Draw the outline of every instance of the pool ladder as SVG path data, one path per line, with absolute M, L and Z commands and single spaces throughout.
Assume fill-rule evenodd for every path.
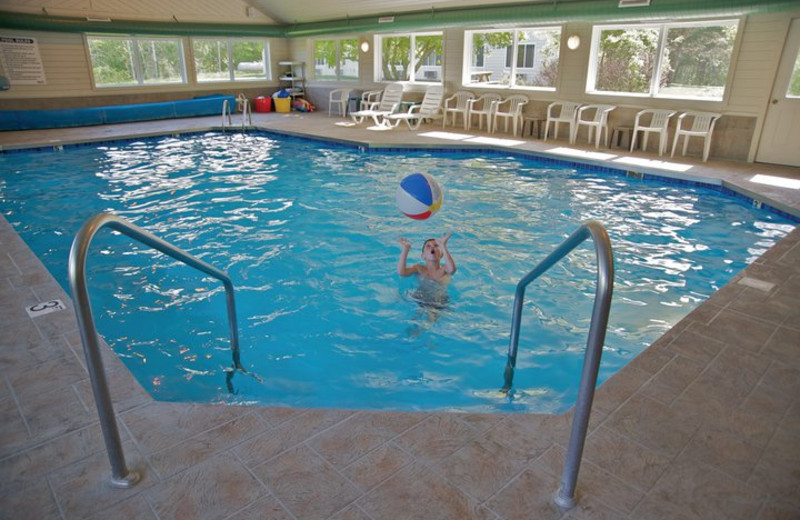
M 613 289 L 614 270 L 611 244 L 607 232 L 601 224 L 595 221 L 588 221 L 582 225 L 531 271 L 520 280 L 516 288 L 512 319 L 512 324 L 507 363 L 504 374 L 504 384 L 502 391 L 507 393 L 511 390 L 518 349 L 520 321 L 526 287 L 591 236 L 595 244 L 597 263 L 597 286 L 579 390 L 574 415 L 571 433 L 560 487 L 554 499 L 557 505 L 564 508 L 572 508 L 576 504 L 575 491 L 594 393 L 607 326 Z
M 246 128 L 252 126 L 252 119 L 249 100 L 242 94 L 239 94 L 236 101 L 237 105 L 242 107 L 242 123 L 241 127 L 243 133 Z M 232 113 L 236 108 L 235 106 L 232 110 L 228 99 L 223 100 L 222 117 L 222 130 L 226 130 L 226 119 L 227 121 L 227 126 L 232 126 Z
M 71 248 L 68 267 L 69 279 L 77 320 L 104 439 L 112 470 L 111 486 L 128 489 L 139 480 L 139 474 L 127 469 L 116 420 L 100 353 L 99 340 L 92 313 L 86 282 L 85 266 L 90 243 L 100 229 L 108 227 L 157 250 L 221 281 L 225 288 L 233 366 L 233 371 L 244 370 L 240 362 L 238 330 L 232 281 L 227 274 L 148 232 L 117 216 L 105 213 L 100 213 L 86 221 L 76 235 Z

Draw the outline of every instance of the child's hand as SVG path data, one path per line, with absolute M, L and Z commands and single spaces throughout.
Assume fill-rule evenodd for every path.
M 450 238 L 452 233 L 448 231 L 448 232 L 443 235 L 438 239 L 437 240 L 437 241 L 441 247 L 445 247 L 447 242 Z
M 408 250 L 411 248 L 411 244 L 406 238 L 402 237 L 401 236 L 398 240 L 404 250 Z

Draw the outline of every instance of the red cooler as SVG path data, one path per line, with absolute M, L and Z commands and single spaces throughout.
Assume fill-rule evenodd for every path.
M 254 99 L 255 112 L 262 113 L 267 113 L 272 111 L 272 99 L 269 97 L 265 97 L 261 96 Z

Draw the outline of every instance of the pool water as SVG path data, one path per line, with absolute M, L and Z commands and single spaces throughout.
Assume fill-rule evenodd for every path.
M 0 154 L 0 210 L 66 289 L 67 258 L 72 239 L 85 220 L 101 211 L 114 212 L 229 273 L 236 289 L 242 361 L 248 372 L 226 380 L 231 358 L 222 284 L 114 232 L 100 232 L 89 254 L 89 287 L 99 332 L 156 399 L 291 406 L 420 410 L 556 412 L 568 409 L 575 401 L 595 290 L 596 268 L 593 243 L 587 242 L 527 288 L 514 389 L 509 396 L 501 394 L 515 284 L 583 222 L 596 219 L 608 229 L 614 250 L 616 281 L 599 382 L 605 380 L 795 226 L 790 221 L 709 189 L 627 178 L 613 173 L 500 153 L 399 151 L 364 153 L 352 148 L 266 134 L 210 134 L 153 139 L 47 151 Z M 401 235 L 413 242 L 409 262 L 418 262 L 423 240 L 452 231 L 449 247 L 459 270 L 448 285 L 396 275 Z M 431 173 L 444 188 L 444 207 L 428 221 L 408 220 L 395 207 L 394 193 L 400 178 L 415 171 Z

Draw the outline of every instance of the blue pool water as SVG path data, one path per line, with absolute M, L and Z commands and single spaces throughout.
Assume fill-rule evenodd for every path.
M 231 394 L 225 375 L 231 363 L 223 289 L 217 282 L 108 230 L 97 235 L 89 254 L 90 291 L 99 331 L 147 389 L 158 399 L 298 406 L 489 411 L 563 411 L 574 403 L 594 295 L 596 271 L 593 246 L 589 241 L 528 288 L 523 319 L 513 395 L 500 395 L 515 283 L 585 220 L 599 220 L 609 231 L 615 255 L 616 283 L 600 378 L 605 380 L 744 267 L 792 229 L 792 222 L 706 188 L 669 184 L 497 153 L 399 151 L 362 153 L 355 149 L 275 136 L 206 134 L 69 148 L 63 151 L 0 154 L 0 209 L 64 287 L 71 239 L 86 219 L 102 210 L 116 213 L 229 273 L 236 288 L 243 365 L 251 374 L 234 374 Z M 411 261 L 417 261 L 423 240 L 452 230 L 450 248 L 459 269 L 448 286 L 397 277 L 398 236 L 412 241 Z M 399 214 L 393 196 L 399 179 L 416 170 L 433 174 L 444 187 L 444 208 L 429 221 L 413 221 Z

